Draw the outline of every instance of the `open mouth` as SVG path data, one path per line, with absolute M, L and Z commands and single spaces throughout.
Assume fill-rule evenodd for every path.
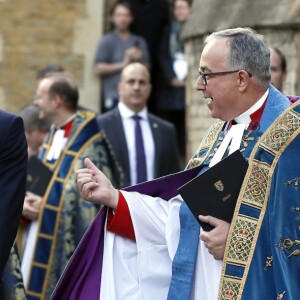
M 211 97 L 206 97 L 206 100 L 208 100 L 207 105 L 207 106 L 211 111 L 212 108 L 213 103 L 212 105 L 213 102 L 213 98 Z
M 208 104 L 211 104 L 209 103 L 213 102 L 213 98 L 211 97 L 205 97 L 206 100 L 208 100 Z

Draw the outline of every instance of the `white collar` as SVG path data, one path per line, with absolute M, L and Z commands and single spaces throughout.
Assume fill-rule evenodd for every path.
M 61 124 L 58 126 L 54 126 L 57 128 L 55 129 L 60 129 L 62 128 L 67 124 L 76 118 L 77 114 L 78 113 L 75 113 L 68 118 Z
M 267 89 L 267 90 L 259 100 L 252 106 L 246 111 L 234 119 L 237 124 L 250 124 L 251 122 L 251 114 L 252 114 L 261 108 L 267 98 L 269 91 L 269 89 Z
M 128 119 L 137 114 L 144 120 L 147 120 L 148 118 L 148 112 L 147 107 L 144 107 L 140 112 L 136 113 L 125 105 L 125 104 L 120 101 L 118 104 L 118 108 L 121 116 L 123 119 Z
M 250 116 L 262 106 L 267 97 L 269 90 L 269 88 L 260 99 L 251 107 L 245 112 L 233 120 L 235 120 L 237 124 L 232 126 L 226 134 L 223 140 L 210 162 L 209 167 L 211 167 L 220 161 L 223 157 L 228 147 L 229 149 L 229 155 L 239 148 L 241 143 L 244 131 L 248 126 L 251 122 Z

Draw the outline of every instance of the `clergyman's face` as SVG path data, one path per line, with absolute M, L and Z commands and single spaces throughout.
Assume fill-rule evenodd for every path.
M 281 59 L 277 52 L 273 49 L 270 49 L 270 60 L 271 80 L 271 84 L 276 87 L 279 91 L 282 91 L 283 90 L 283 86 L 286 76 L 286 72 L 283 71 L 281 65 Z
M 148 70 L 143 65 L 137 64 L 133 64 L 126 67 L 123 72 L 121 78 L 118 88 L 120 101 L 122 102 L 132 110 L 136 112 L 142 110 L 146 106 L 148 98 L 149 98 L 151 90 L 150 77 Z
M 218 76 L 206 76 L 207 84 L 206 86 L 200 75 L 195 84 L 196 89 L 203 92 L 204 98 L 209 99 L 208 106 L 211 112 L 211 116 L 214 118 L 218 118 L 225 121 L 231 120 L 242 112 L 241 111 L 238 95 L 239 72 Z M 218 38 L 210 41 L 204 48 L 200 58 L 199 71 L 206 73 L 234 71 L 229 66 L 228 59 L 230 51 L 229 38 Z
M 40 119 L 49 118 L 49 120 L 53 121 L 53 116 L 55 115 L 55 111 L 54 104 L 52 100 L 49 95 L 49 88 L 51 84 L 51 79 L 47 78 L 40 81 L 37 88 L 36 97 L 34 102 L 39 108 L 39 115 Z

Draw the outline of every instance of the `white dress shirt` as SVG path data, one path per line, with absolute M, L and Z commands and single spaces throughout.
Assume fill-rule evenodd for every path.
M 136 184 L 137 182 L 136 161 L 135 138 L 134 131 L 135 133 L 135 122 L 133 118 L 132 118 L 136 113 L 130 109 L 121 102 L 119 102 L 118 106 L 122 120 L 127 146 L 129 157 L 130 171 L 130 175 L 131 185 Z M 146 162 L 147 170 L 147 180 L 151 180 L 154 178 L 155 166 L 155 148 L 153 136 L 150 125 L 148 117 L 148 112 L 146 107 L 137 114 L 141 117 L 140 122 L 144 145 Z

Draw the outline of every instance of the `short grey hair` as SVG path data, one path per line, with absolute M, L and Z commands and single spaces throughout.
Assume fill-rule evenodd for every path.
M 223 38 L 229 38 L 230 47 L 229 62 L 229 66 L 234 70 L 238 69 L 240 70 L 244 70 L 251 74 L 262 82 L 266 84 L 270 82 L 271 77 L 270 70 L 270 52 L 269 47 L 263 36 L 259 34 L 254 30 L 250 28 L 243 28 L 239 27 L 241 28 L 236 28 L 217 31 L 208 36 L 205 40 L 205 45 L 214 39 Z
M 19 115 L 22 117 L 24 123 L 25 131 L 29 133 L 33 131 L 33 130 L 37 130 L 41 132 L 48 132 L 50 128 L 51 124 L 49 120 L 45 119 L 40 119 L 39 116 L 39 109 L 36 105 L 30 104 L 23 107 Z

